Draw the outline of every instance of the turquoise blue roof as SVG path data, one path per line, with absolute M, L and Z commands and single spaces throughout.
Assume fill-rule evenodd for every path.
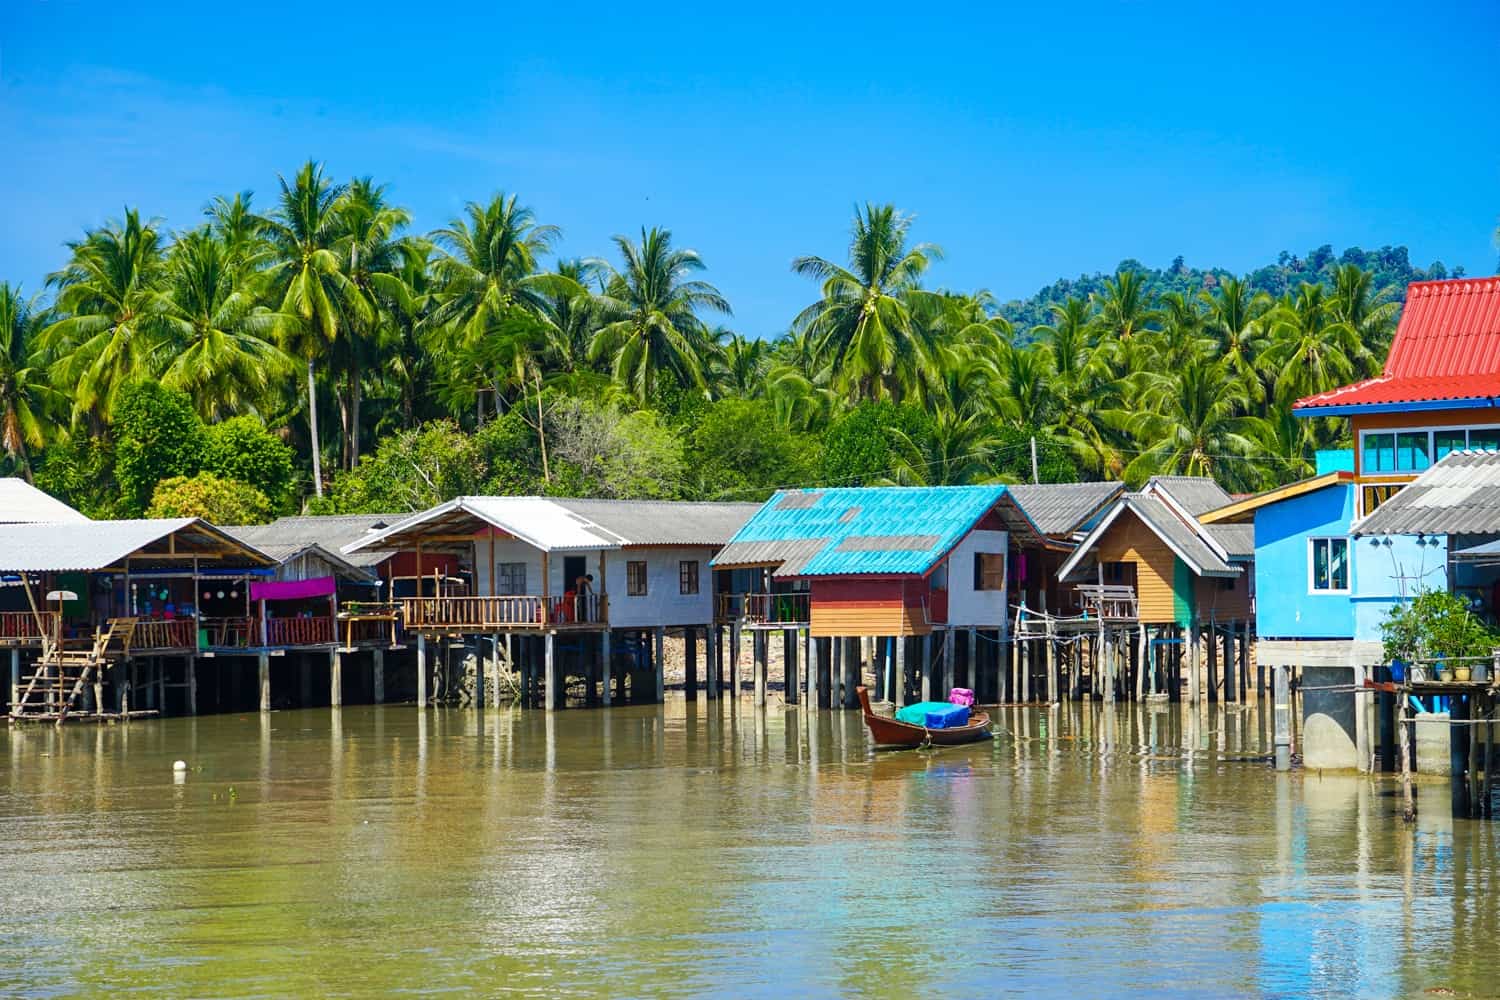
M 1004 485 L 939 487 L 890 487 L 811 489 L 777 492 L 733 537 L 712 561 L 714 565 L 776 565 L 778 576 L 891 575 L 925 574 L 1007 495 Z M 1004 505 L 1003 515 L 1014 528 L 1033 528 L 1013 502 Z

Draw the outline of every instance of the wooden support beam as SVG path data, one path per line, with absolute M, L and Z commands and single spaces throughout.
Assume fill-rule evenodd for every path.
M 343 656 L 338 650 L 332 650 L 329 654 L 330 684 L 329 695 L 330 707 L 337 708 L 342 706 L 342 678 Z
M 383 704 L 385 700 L 385 675 L 384 650 L 377 648 L 372 651 L 371 675 L 372 679 L 372 699 L 375 704 Z
M 270 661 L 268 653 L 261 652 L 257 657 L 259 701 L 259 712 L 270 712 L 272 703 L 271 696 Z
M 784 697 L 787 704 L 798 704 L 800 700 L 798 685 L 798 631 L 794 629 L 783 629 L 782 634 L 784 687 Z
M 417 707 L 422 708 L 427 707 L 428 675 L 426 636 L 418 632 L 416 648 L 416 659 Z
M 665 630 L 662 626 L 655 630 L 654 659 L 654 695 L 656 703 L 664 703 L 665 684 L 664 673 L 664 648 Z

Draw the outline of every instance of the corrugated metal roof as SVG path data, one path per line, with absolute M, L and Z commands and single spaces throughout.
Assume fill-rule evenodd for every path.
M 254 566 L 275 562 L 252 545 L 240 542 L 220 529 L 195 518 L 88 521 L 67 524 L 51 523 L 0 524 L 0 572 L 50 572 L 98 570 L 118 564 L 125 558 L 173 533 L 192 529 L 210 537 L 245 546 L 252 554 L 245 560 Z
M 349 578 L 364 580 L 377 579 L 371 564 L 360 564 L 343 555 L 336 549 L 320 543 L 286 538 L 278 532 L 276 523 L 266 525 L 238 526 L 223 529 L 235 537 L 257 549 L 283 565 L 306 554 L 312 554 L 330 564 L 336 571 Z M 371 553 L 361 552 L 356 555 L 366 559 Z
M 33 486 L 21 478 L 8 477 L 0 479 L 0 523 L 19 523 L 36 522 L 67 523 L 87 522 L 89 518 L 68 505 Z
M 350 555 L 376 545 L 411 544 L 425 533 L 475 530 L 488 524 L 546 552 L 614 550 L 624 547 L 654 545 L 721 545 L 757 508 L 755 504 L 595 500 L 535 497 L 465 496 L 408 517 L 351 543 L 343 550 Z
M 1007 487 L 996 485 L 955 487 L 881 487 L 828 489 L 779 492 L 743 526 L 713 560 L 714 566 L 777 563 L 776 576 L 887 575 L 923 575 L 992 509 L 1000 509 L 1015 529 L 1034 536 L 1036 532 L 1019 507 L 1007 498 Z M 849 539 L 861 539 L 852 550 L 844 546 Z
M 1199 515 L 1199 520 L 1205 524 L 1239 523 L 1252 524 L 1255 512 L 1260 508 L 1334 486 L 1348 487 L 1354 482 L 1353 472 L 1339 470 L 1325 473 L 1246 497 L 1237 498 L 1230 504 Z
M 1194 517 L 1233 503 L 1233 497 L 1211 478 L 1182 476 L 1152 476 L 1142 491 L 1148 493 L 1158 490 L 1165 492 L 1190 516 Z
M 1490 277 L 1412 283 L 1408 287 L 1405 306 L 1381 376 L 1298 400 L 1295 410 L 1433 401 L 1490 400 L 1500 395 L 1500 278 Z
M 1227 552 L 1230 559 L 1250 559 L 1254 557 L 1255 548 L 1253 523 L 1222 523 L 1205 525 L 1204 530 Z
M 1219 576 L 1237 575 L 1238 570 L 1222 560 L 1194 530 L 1179 517 L 1162 501 L 1155 497 L 1139 494 L 1129 494 L 1125 499 L 1126 507 L 1132 511 L 1195 569 L 1200 575 Z M 1200 526 L 1202 530 L 1207 530 L 1207 526 Z
M 1500 533 L 1500 453 L 1464 451 L 1450 453 L 1352 527 L 1355 535 L 1416 534 L 1481 534 Z
M 727 542 L 760 508 L 760 504 L 748 503 L 650 501 L 638 501 L 558 498 L 553 502 L 624 539 L 627 546 L 658 545 L 693 545 L 720 546 Z
M 343 548 L 379 529 L 394 524 L 408 516 L 403 514 L 363 514 L 355 515 L 287 516 L 266 525 L 231 526 L 224 528 L 237 537 L 246 540 L 280 561 L 284 561 L 310 546 L 319 546 L 354 567 L 365 568 L 377 566 L 396 553 L 391 549 L 361 549 L 352 553 L 342 553 Z
M 1066 537 L 1083 528 L 1098 512 L 1124 492 L 1124 484 L 1116 482 L 1091 482 L 1059 484 L 1019 484 L 1008 487 L 1008 491 L 1022 509 L 1045 535 L 1057 537 Z

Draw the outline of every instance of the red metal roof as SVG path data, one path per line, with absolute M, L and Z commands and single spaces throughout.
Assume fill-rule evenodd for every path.
M 1490 277 L 1412 283 L 1382 376 L 1298 400 L 1295 409 L 1373 405 L 1500 397 L 1500 278 Z

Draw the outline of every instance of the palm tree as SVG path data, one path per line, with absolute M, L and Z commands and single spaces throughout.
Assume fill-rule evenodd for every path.
M 1263 319 L 1271 304 L 1269 296 L 1255 293 L 1247 280 L 1231 277 L 1220 282 L 1214 293 L 1201 293 L 1208 307 L 1208 330 L 1217 340 L 1220 354 L 1251 391 L 1252 401 L 1264 399 L 1264 386 L 1256 368 L 1259 355 L 1266 345 Z
M 671 248 L 671 232 L 661 228 L 643 229 L 639 245 L 622 236 L 613 237 L 625 267 L 610 278 L 606 292 L 599 301 L 605 323 L 593 338 L 589 356 L 594 359 L 608 358 L 616 380 L 628 387 L 640 403 L 653 399 L 659 376 L 664 372 L 682 385 L 705 386 L 704 363 L 710 346 L 707 332 L 698 312 L 704 310 L 730 315 L 730 305 L 714 285 L 687 277 L 706 268 L 696 250 Z
M 1351 382 L 1359 371 L 1370 364 L 1370 354 L 1354 329 L 1335 317 L 1324 285 L 1304 282 L 1295 295 L 1283 296 L 1270 314 L 1271 342 L 1262 354 L 1262 368 L 1273 374 L 1277 402 L 1290 402 L 1302 397 L 1326 391 Z
M 360 458 L 362 372 L 375 366 L 378 355 L 377 340 L 389 341 L 397 335 L 393 327 L 382 322 L 392 309 L 406 304 L 411 294 L 403 279 L 409 261 L 426 256 L 420 244 L 398 234 L 410 223 L 409 211 L 388 204 L 383 185 L 375 185 L 370 178 L 357 178 L 349 184 L 337 206 L 342 234 L 338 242 L 342 268 L 366 309 L 351 314 L 348 333 L 334 349 L 344 373 L 344 390 L 340 397 L 340 414 L 343 427 L 345 469 L 354 469 Z
M 274 301 L 279 301 L 279 312 L 288 319 L 284 326 L 284 347 L 306 363 L 307 401 L 315 494 L 322 497 L 321 442 L 318 427 L 316 380 L 318 363 L 327 358 L 335 342 L 347 335 L 349 322 L 369 322 L 373 315 L 368 301 L 343 269 L 344 259 L 337 246 L 344 235 L 338 203 L 344 189 L 324 177 L 321 166 L 309 160 L 300 168 L 291 183 L 279 176 L 281 192 L 277 209 L 264 221 L 264 232 L 270 246 L 268 276 Z
M 1103 292 L 1093 295 L 1098 312 L 1098 322 L 1112 351 L 1118 354 L 1121 365 L 1127 370 L 1133 370 L 1141 354 L 1136 348 L 1139 335 L 1153 326 L 1161 316 L 1151 305 L 1144 272 L 1123 269 L 1113 277 L 1105 279 Z
M 1260 485 L 1260 472 L 1251 462 L 1269 433 L 1264 419 L 1242 415 L 1248 401 L 1245 389 L 1223 358 L 1197 357 L 1185 363 L 1181 369 L 1170 374 L 1149 373 L 1150 385 L 1145 397 L 1146 406 L 1131 417 L 1131 429 L 1137 441 L 1151 442 L 1125 469 L 1126 480 L 1137 483 L 1155 473 L 1214 477 L 1230 489 L 1254 489 Z
M 922 486 L 959 485 L 993 481 L 995 476 L 991 460 L 999 443 L 990 420 L 976 412 L 960 413 L 945 409 L 935 412 L 930 435 L 914 437 L 897 428 L 892 431 L 896 465 L 889 482 L 898 485 Z
M 1328 310 L 1334 320 L 1351 330 L 1365 350 L 1362 356 L 1367 363 L 1362 374 L 1378 374 L 1373 363 L 1377 357 L 1385 357 L 1393 337 L 1400 305 L 1392 300 L 1393 289 L 1388 288 L 1377 291 L 1373 287 L 1374 274 L 1353 264 L 1343 264 L 1335 268 L 1332 295 Z
M 229 198 L 218 196 L 206 208 L 204 212 L 213 235 L 223 244 L 231 264 L 237 270 L 249 273 L 257 271 L 265 262 L 267 246 L 263 238 L 264 221 L 251 210 L 252 192 L 242 191 Z
M 767 375 L 771 360 L 771 350 L 766 342 L 757 338 L 748 338 L 723 327 L 713 332 L 712 339 L 716 347 L 712 367 L 714 392 L 721 397 L 757 398 L 764 395 Z
M 48 373 L 53 385 L 71 387 L 74 422 L 87 416 L 97 424 L 108 421 L 117 392 L 132 379 L 153 374 L 159 367 L 167 340 L 164 318 L 171 305 L 160 289 L 163 266 L 160 236 L 153 223 L 143 222 L 135 209 L 127 209 L 123 221 L 113 221 L 68 246 L 73 253 L 65 269 L 50 276 L 47 283 L 58 289 L 54 305 L 61 318 L 44 329 L 37 345 L 51 361 Z
M 799 257 L 792 262 L 793 272 L 821 281 L 821 298 L 801 312 L 793 322 L 793 330 L 813 333 L 819 350 L 857 401 L 899 394 L 896 375 L 903 366 L 915 370 L 930 352 L 930 345 L 913 324 L 905 297 L 918 287 L 922 276 L 943 251 L 930 242 L 907 246 L 912 219 L 889 205 L 868 204 L 855 212 L 847 268 L 819 256 Z
M 293 368 L 292 360 L 273 343 L 282 317 L 257 304 L 246 274 L 236 266 L 236 253 L 205 227 L 186 234 L 175 243 L 167 262 L 165 291 L 170 306 L 163 319 L 174 334 L 174 355 L 161 376 L 162 384 L 188 393 L 201 417 L 212 421 L 254 408 Z
M 32 302 L 23 298 L 19 289 L 0 281 L 0 447 L 30 483 L 33 478 L 28 448 L 40 448 L 45 440 L 46 412 L 61 401 L 61 396 L 47 384 L 42 371 L 30 363 L 31 343 L 38 331 L 39 323 Z
M 587 368 L 589 347 L 599 323 L 599 306 L 595 294 L 602 293 L 610 271 L 603 261 L 591 259 L 558 260 L 553 273 L 554 279 L 545 286 L 538 286 L 547 292 L 541 309 L 549 328 L 551 346 L 558 364 L 565 371 L 579 373 Z

